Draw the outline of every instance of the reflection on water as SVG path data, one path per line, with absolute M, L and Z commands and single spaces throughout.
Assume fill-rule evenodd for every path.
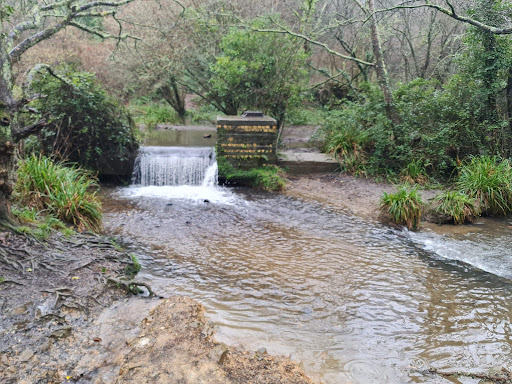
M 319 205 L 276 195 L 239 192 L 235 204 L 226 204 L 170 198 L 164 194 L 142 197 L 132 197 L 124 203 L 117 190 L 106 203 L 105 228 L 127 240 L 133 239 L 146 250 L 141 256 L 143 267 L 140 277 L 150 281 L 156 291 L 166 294 L 188 294 L 203 303 L 210 318 L 218 325 L 217 338 L 231 344 L 241 344 L 254 350 L 264 346 L 270 353 L 289 355 L 302 363 L 309 374 L 328 383 L 440 383 L 449 381 L 438 377 L 424 376 L 416 371 L 430 366 L 448 370 L 484 371 L 492 366 L 510 364 L 512 311 L 509 300 L 512 288 L 508 281 L 460 263 L 447 263 L 427 249 L 412 243 L 409 236 L 344 214 Z M 457 383 L 475 383 L 468 379 L 453 380 Z
M 173 129 L 171 125 L 170 129 L 152 130 L 145 140 L 145 145 L 152 146 L 183 146 L 187 147 L 208 146 L 213 146 L 216 142 L 216 131 L 215 127 L 187 127 L 187 129 Z

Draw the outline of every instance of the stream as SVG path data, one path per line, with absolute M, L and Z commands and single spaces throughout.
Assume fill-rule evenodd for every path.
M 164 295 L 188 295 L 205 305 L 207 315 L 216 325 L 216 340 L 254 350 L 265 347 L 269 353 L 288 356 L 301 363 L 311 377 L 329 384 L 362 383 L 475 383 L 479 381 L 466 378 L 448 379 L 420 374 L 420 370 L 433 367 L 441 370 L 483 372 L 494 366 L 511 367 L 512 324 L 511 292 L 512 262 L 510 247 L 511 219 L 496 220 L 473 226 L 470 231 L 444 233 L 435 229 L 417 233 L 396 230 L 352 216 L 346 212 L 318 203 L 240 188 L 222 188 L 203 181 L 200 185 L 132 186 L 106 191 L 104 228 L 135 249 L 143 267 L 138 278 L 150 283 L 155 291 Z M 205 174 L 212 173 L 212 163 L 205 165 Z

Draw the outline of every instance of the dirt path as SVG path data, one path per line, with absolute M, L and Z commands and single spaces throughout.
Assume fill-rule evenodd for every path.
M 285 359 L 268 356 L 265 351 L 245 352 L 215 342 L 211 331 L 212 327 L 205 319 L 203 307 L 193 300 L 183 297 L 173 297 L 165 299 L 136 297 L 106 282 L 110 279 L 120 279 L 133 264 L 130 256 L 106 239 L 90 235 L 80 235 L 69 238 L 55 236 L 43 243 L 28 240 L 23 236 L 0 231 L 0 383 L 13 384 L 46 383 L 185 383 L 261 383 L 312 384 L 297 364 Z

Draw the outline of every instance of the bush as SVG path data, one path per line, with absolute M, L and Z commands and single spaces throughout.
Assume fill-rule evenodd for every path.
M 270 165 L 246 170 L 233 167 L 224 157 L 218 155 L 217 159 L 219 168 L 219 175 L 229 181 L 269 191 L 283 191 L 286 187 L 286 181 L 283 176 L 283 171 L 279 167 Z
M 512 212 L 512 168 L 509 161 L 498 157 L 484 156 L 476 156 L 463 163 L 459 170 L 459 175 L 456 186 L 461 192 L 472 198 L 476 199 L 482 213 L 494 215 L 505 215 Z
M 101 209 L 101 204 L 95 190 L 98 186 L 97 182 L 90 174 L 76 167 L 66 167 L 61 164 L 57 164 L 47 157 L 33 155 L 21 162 L 18 172 L 18 179 L 15 186 L 14 195 L 17 201 L 27 207 L 29 212 L 34 210 L 43 211 L 63 221 L 74 225 L 81 231 L 87 229 L 97 232 L 101 227 L 102 214 Z
M 407 164 L 405 168 L 401 172 L 401 181 L 406 183 L 413 184 L 418 184 L 423 185 L 428 182 L 428 177 L 426 174 L 426 170 L 422 160 L 416 160 L 412 159 L 410 163 Z
M 478 106 L 483 104 L 478 83 L 474 80 L 457 75 L 452 77 L 448 83 L 442 85 L 432 80 L 417 79 L 404 84 L 398 84 L 394 92 L 394 103 L 402 123 L 394 125 L 387 117 L 383 96 L 377 86 L 372 84 L 363 84 L 361 92 L 352 94 L 350 101 L 344 100 L 340 110 L 330 112 L 324 124 L 328 143 L 332 148 L 346 132 L 358 132 L 366 138 L 361 147 L 364 153 L 364 168 L 369 175 L 397 175 L 405 169 L 412 170 L 411 166 L 421 165 L 425 168 L 422 172 L 424 177 L 430 176 L 440 179 L 448 179 L 457 166 L 458 161 L 472 155 L 483 153 L 498 153 L 500 149 L 498 144 L 503 142 L 503 133 L 509 121 L 490 122 L 484 118 L 485 112 Z M 421 159 L 420 163 L 411 164 L 411 159 Z
M 101 88 L 93 74 L 85 72 L 74 72 L 68 67 L 64 67 L 60 71 L 67 82 L 59 80 L 47 73 L 36 78 L 32 85 L 32 92 L 46 95 L 34 102 L 33 106 L 43 115 L 49 117 L 49 123 L 41 132 L 39 136 L 39 146 L 44 154 L 63 161 L 69 161 L 92 170 L 99 171 L 114 169 L 120 175 L 130 175 L 137 152 L 138 144 L 136 136 L 137 131 L 133 120 L 125 107 L 121 105 Z
M 146 105 L 131 105 L 129 109 L 133 116 L 137 124 L 144 124 L 150 128 L 154 128 L 158 124 L 182 124 L 182 121 L 174 109 L 169 105 L 153 103 L 150 102 Z
M 449 218 L 449 220 L 453 220 L 454 224 L 462 224 L 466 222 L 471 222 L 473 218 L 479 215 L 479 209 L 474 205 L 474 200 L 465 194 L 459 191 L 446 191 L 434 197 L 434 201 L 437 203 L 436 212 Z
M 326 144 L 325 149 L 328 152 L 334 155 L 339 161 L 343 171 L 356 175 L 356 176 L 365 175 L 365 153 L 363 148 L 367 141 L 367 135 L 365 131 L 358 130 L 349 125 L 348 126 L 344 126 L 332 133 L 330 138 Z
M 387 212 L 391 215 L 392 221 L 398 224 L 406 225 L 408 229 L 413 230 L 418 228 L 421 216 L 421 209 L 422 201 L 415 187 L 410 190 L 405 186 L 400 186 L 395 194 L 390 194 L 384 193 L 381 199 L 380 209 Z

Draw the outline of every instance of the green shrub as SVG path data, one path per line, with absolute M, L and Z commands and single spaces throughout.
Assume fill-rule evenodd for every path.
M 257 168 L 247 169 L 240 169 L 233 167 L 223 156 L 218 156 L 217 158 L 219 169 L 219 175 L 229 181 L 258 188 L 269 191 L 283 191 L 286 187 L 286 179 L 284 179 L 282 169 L 276 166 L 269 165 Z
M 61 164 L 57 164 L 47 157 L 33 155 L 21 162 L 18 172 L 18 177 L 14 193 L 18 203 L 26 206 L 30 210 L 36 210 L 48 213 L 58 219 L 76 226 L 80 230 L 89 229 L 97 232 L 101 227 L 101 204 L 95 190 L 99 187 L 96 181 L 89 173 L 75 167 L 66 167 Z
M 389 213 L 393 221 L 398 224 L 406 225 L 408 229 L 416 230 L 420 224 L 422 200 L 415 187 L 409 190 L 405 185 L 399 187 L 396 193 L 392 194 L 384 193 L 381 199 L 380 209 Z
M 48 119 L 50 123 L 39 133 L 37 151 L 56 159 L 72 162 L 91 170 L 100 171 L 113 167 L 120 172 L 131 175 L 131 171 L 138 149 L 137 130 L 133 120 L 127 109 L 105 91 L 98 83 L 94 74 L 83 72 L 75 72 L 69 67 L 62 67 L 59 72 L 67 82 L 59 80 L 47 73 L 38 76 L 31 86 L 31 91 L 46 96 L 33 102 L 32 106 Z
M 437 204 L 436 211 L 442 215 L 448 216 L 455 224 L 461 224 L 472 221 L 479 213 L 478 208 L 474 205 L 474 200 L 465 194 L 459 191 L 446 191 L 439 194 L 433 199 Z
M 182 124 L 182 121 L 175 110 L 170 105 L 150 102 L 146 105 L 137 105 L 133 104 L 128 107 L 137 124 L 144 124 L 150 128 L 154 128 L 158 124 Z
M 128 277 L 133 278 L 140 272 L 141 268 L 140 262 L 136 256 L 132 254 L 130 254 L 131 262 L 131 264 L 126 267 L 126 271 L 125 272 Z
M 331 132 L 329 139 L 326 144 L 325 150 L 335 156 L 339 161 L 343 171 L 360 176 L 366 174 L 365 166 L 366 162 L 366 155 L 363 149 L 368 140 L 367 132 L 350 125 L 345 125 L 340 128 Z
M 400 173 L 401 181 L 406 183 L 413 184 L 418 184 L 423 185 L 428 182 L 428 177 L 426 171 L 425 166 L 422 160 L 416 160 L 412 159 L 405 167 Z
M 476 156 L 463 163 L 459 170 L 459 175 L 456 186 L 461 192 L 476 200 L 482 213 L 494 215 L 505 215 L 512 212 L 512 168 L 509 160 L 488 156 Z
M 323 119 L 325 114 L 324 110 L 318 109 L 311 109 L 303 106 L 299 105 L 286 111 L 286 125 L 320 125 L 323 121 Z

